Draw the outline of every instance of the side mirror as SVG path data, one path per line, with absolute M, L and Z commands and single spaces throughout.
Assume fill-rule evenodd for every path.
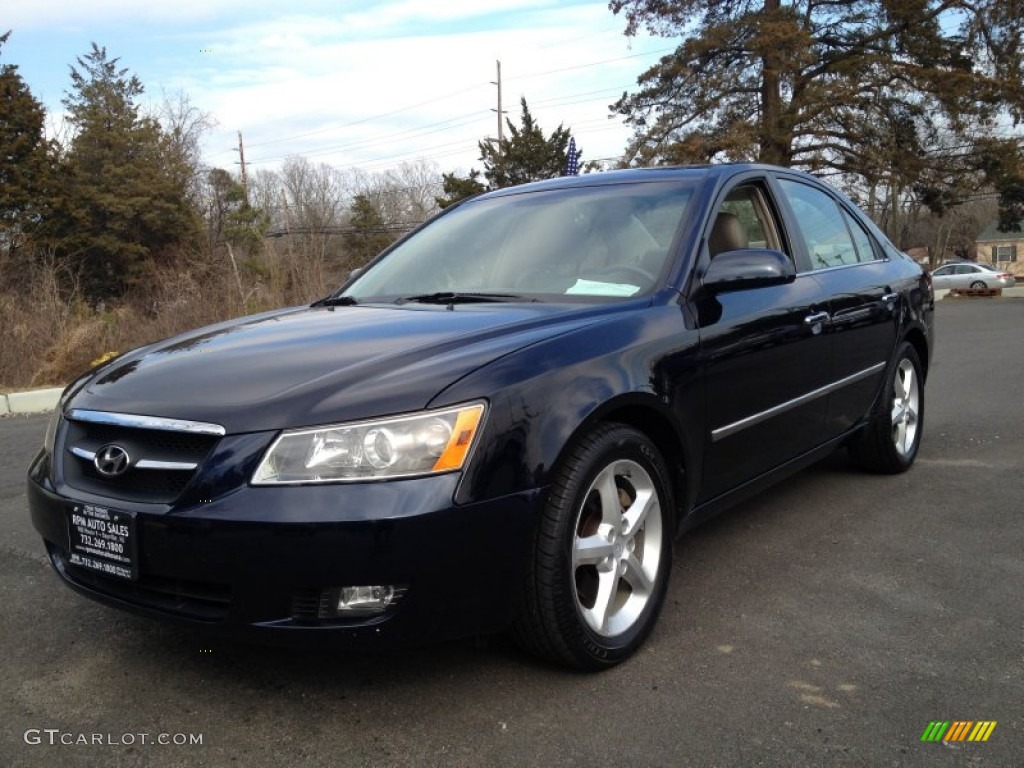
M 796 273 L 793 263 L 786 254 L 774 249 L 744 249 L 720 253 L 713 258 L 709 267 L 702 280 L 703 287 L 711 293 L 719 293 L 792 283 L 795 279 Z

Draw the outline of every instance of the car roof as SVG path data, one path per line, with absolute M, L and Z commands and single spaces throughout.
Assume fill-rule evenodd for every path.
M 944 262 L 936 267 L 935 268 L 936 270 L 941 268 L 959 265 L 967 265 L 979 267 L 987 269 L 994 269 L 989 265 L 969 260 L 964 259 L 962 260 L 957 260 Z
M 750 171 L 771 172 L 785 172 L 823 183 L 821 179 L 796 169 L 757 163 L 719 163 L 715 164 L 664 166 L 620 169 L 570 176 L 564 176 L 496 190 L 479 196 L 484 199 L 530 191 L 596 186 L 610 184 L 661 181 L 676 181 L 684 179 L 703 179 L 720 178 Z

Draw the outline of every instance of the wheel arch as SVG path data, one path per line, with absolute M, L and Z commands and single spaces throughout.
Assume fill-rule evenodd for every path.
M 923 376 L 927 379 L 930 362 L 929 347 L 924 332 L 919 328 L 911 328 L 905 336 L 905 340 L 913 346 L 921 363 Z
M 675 507 L 675 521 L 677 528 L 690 506 L 693 496 L 691 450 L 687 445 L 684 432 L 672 413 L 662 405 L 654 395 L 634 393 L 606 402 L 576 426 L 559 455 L 556 463 L 561 462 L 566 452 L 575 441 L 601 424 L 618 423 L 634 428 L 653 442 L 668 467 Z

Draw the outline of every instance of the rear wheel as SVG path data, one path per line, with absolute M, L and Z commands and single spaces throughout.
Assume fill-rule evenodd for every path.
M 919 357 L 914 347 L 909 342 L 903 342 L 887 375 L 888 380 L 880 408 L 850 446 L 852 455 L 867 470 L 880 473 L 893 474 L 905 471 L 913 464 L 919 449 L 923 427 L 924 403 L 924 381 Z
M 638 648 L 655 623 L 666 589 L 671 566 L 672 500 L 665 463 L 650 439 L 626 425 L 602 425 L 573 445 L 555 472 L 555 479 L 539 525 L 521 603 L 513 628 L 517 641 L 528 650 L 557 663 L 594 671 L 622 662 Z
M 980 280 L 976 280 L 969 285 L 972 290 L 984 290 L 988 287 L 986 283 Z

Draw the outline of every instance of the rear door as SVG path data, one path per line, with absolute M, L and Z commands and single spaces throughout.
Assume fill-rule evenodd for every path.
M 836 437 L 849 429 L 868 412 L 882 384 L 887 366 L 896 342 L 901 295 L 890 262 L 853 207 L 824 187 L 811 182 L 804 177 L 779 176 L 779 182 L 797 249 L 803 248 L 810 271 L 827 296 L 828 320 L 824 329 L 831 343 L 831 368 L 824 438 Z

